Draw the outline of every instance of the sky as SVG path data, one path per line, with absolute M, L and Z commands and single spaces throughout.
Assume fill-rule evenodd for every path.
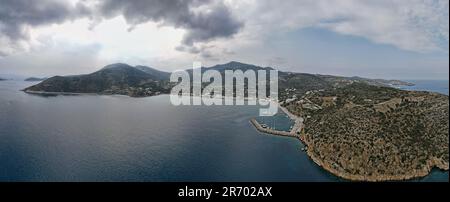
M 133 65 L 144 65 L 167 71 L 190 68 L 193 61 L 201 61 L 205 67 L 235 61 L 263 66 L 269 66 L 286 71 L 393 79 L 430 79 L 449 80 L 449 0 L 282 0 L 88 0 L 0 0 L 0 74 L 6 75 L 43 76 L 82 74 L 95 71 L 108 64 L 121 62 Z

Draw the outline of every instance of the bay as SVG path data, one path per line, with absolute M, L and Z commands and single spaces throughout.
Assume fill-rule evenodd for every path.
M 301 149 L 304 145 L 296 139 L 262 134 L 255 130 L 249 122 L 250 118 L 257 116 L 259 108 L 255 106 L 174 106 L 170 104 L 169 96 L 165 95 L 143 98 L 132 98 L 124 96 L 99 96 L 93 95 L 45 97 L 27 94 L 19 90 L 34 83 L 8 80 L 0 82 L 0 181 L 176 181 L 180 182 L 201 181 L 225 181 L 229 182 L 248 181 L 303 181 L 312 182 L 343 181 L 313 163 Z M 448 172 L 436 171 L 419 181 L 448 181 Z M 288 124 L 279 125 L 286 129 Z M 283 116 L 277 117 L 284 120 Z

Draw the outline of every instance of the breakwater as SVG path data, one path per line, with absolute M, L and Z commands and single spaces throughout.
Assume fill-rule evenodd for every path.
M 265 127 L 264 127 L 254 118 L 253 117 L 250 121 L 258 131 L 265 133 L 270 134 L 281 136 L 293 137 L 300 138 L 300 134 L 298 134 L 294 132 L 291 132 L 294 130 L 292 130 L 289 132 L 285 131 L 281 131 Z

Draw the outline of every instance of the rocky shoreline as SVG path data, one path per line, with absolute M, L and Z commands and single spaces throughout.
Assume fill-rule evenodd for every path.
M 253 117 L 250 121 L 258 131 L 269 134 L 281 136 L 294 137 L 299 139 L 306 147 L 306 153 L 316 164 L 332 174 L 344 179 L 354 181 L 366 181 L 370 182 L 391 181 L 397 181 L 408 180 L 425 177 L 430 174 L 431 170 L 436 167 L 442 170 L 449 171 L 449 164 L 442 161 L 437 158 L 429 159 L 426 163 L 427 166 L 419 170 L 415 170 L 414 172 L 406 174 L 392 175 L 371 175 L 373 176 L 358 175 L 347 173 L 344 171 L 334 168 L 332 163 L 327 162 L 323 160 L 314 153 L 314 147 L 313 143 L 302 135 L 301 131 L 303 127 L 303 119 L 291 113 L 285 108 L 280 106 L 283 112 L 288 115 L 291 119 L 295 121 L 295 125 L 290 132 L 276 130 L 268 128 L 263 128 Z
M 78 93 L 62 92 L 54 92 L 40 91 L 24 90 L 22 90 L 23 92 L 31 94 L 42 95 L 100 95 L 102 94 L 94 93 Z
M 23 92 L 30 94 L 40 95 L 47 96 L 53 96 L 62 95 L 69 96 L 88 95 L 96 95 L 103 96 L 101 95 L 110 96 L 124 96 L 136 98 L 141 98 L 154 96 L 161 95 L 159 94 L 150 95 L 142 96 L 136 96 L 128 94 L 112 93 L 104 93 L 106 92 L 100 93 L 82 93 L 64 92 L 54 92 L 40 91 L 36 91 L 24 89 Z
M 306 147 L 306 153 L 316 164 L 324 169 L 329 172 L 337 176 L 347 180 L 356 181 L 368 181 L 372 182 L 383 181 L 392 181 L 409 180 L 417 178 L 421 178 L 427 176 L 431 171 L 435 167 L 445 171 L 449 171 L 449 164 L 438 159 L 439 158 L 434 158 L 427 160 L 426 164 L 427 166 L 419 170 L 415 170 L 414 172 L 406 174 L 392 175 L 371 175 L 373 176 L 358 175 L 347 173 L 346 172 L 335 168 L 332 163 L 325 161 L 319 157 L 314 153 L 314 147 L 313 143 L 309 140 L 302 134 L 303 124 L 303 118 L 295 115 L 290 112 L 285 108 L 280 106 L 280 109 L 291 119 L 295 121 L 293 128 L 289 132 L 285 131 L 280 131 L 269 128 L 264 128 L 257 122 L 255 118 L 252 118 L 250 121 L 255 128 L 259 131 L 263 133 L 281 136 L 298 138 Z M 35 91 L 27 90 L 23 90 L 24 92 L 32 94 L 47 95 L 103 95 L 98 93 L 78 93 L 56 92 Z
M 338 170 L 331 165 L 315 155 L 313 151 L 314 149 L 313 144 L 302 136 L 301 135 L 300 139 L 307 147 L 306 153 L 315 163 L 327 171 L 341 178 L 353 181 L 367 181 L 371 182 L 390 181 L 394 181 L 409 180 L 417 178 L 421 178 L 427 176 L 431 171 L 435 167 L 436 167 L 442 170 L 449 171 L 449 164 L 441 161 L 436 158 L 430 159 L 427 162 L 427 167 L 420 170 L 416 170 L 415 172 L 406 174 L 392 175 L 376 175 L 372 176 L 358 175 L 351 174 Z

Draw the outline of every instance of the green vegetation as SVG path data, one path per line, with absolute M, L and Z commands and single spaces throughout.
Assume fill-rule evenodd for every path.
M 351 179 L 382 180 L 396 180 L 424 176 L 435 166 L 448 170 L 449 154 L 449 118 L 449 101 L 448 96 L 435 93 L 402 91 L 392 88 L 374 86 L 362 83 L 354 83 L 344 87 L 326 90 L 321 92 L 313 92 L 301 97 L 295 102 L 291 102 L 285 106 L 292 112 L 305 118 L 305 131 L 303 138 L 310 148 L 313 155 L 336 172 Z M 307 107 L 304 106 L 320 106 L 320 109 Z
M 34 77 L 30 77 L 28 78 L 27 78 L 23 81 L 28 81 L 32 82 L 37 81 L 42 81 L 46 79 L 47 78 L 40 78 Z
M 25 89 L 26 92 L 46 92 L 87 93 L 110 94 L 115 94 L 126 95 L 136 97 L 150 96 L 165 93 L 169 93 L 171 87 L 168 80 L 166 80 L 168 76 L 160 72 L 152 71 L 152 69 L 147 67 L 139 66 L 139 69 L 125 64 L 113 64 L 91 74 L 74 76 L 58 76 L 52 77 L 38 84 Z

